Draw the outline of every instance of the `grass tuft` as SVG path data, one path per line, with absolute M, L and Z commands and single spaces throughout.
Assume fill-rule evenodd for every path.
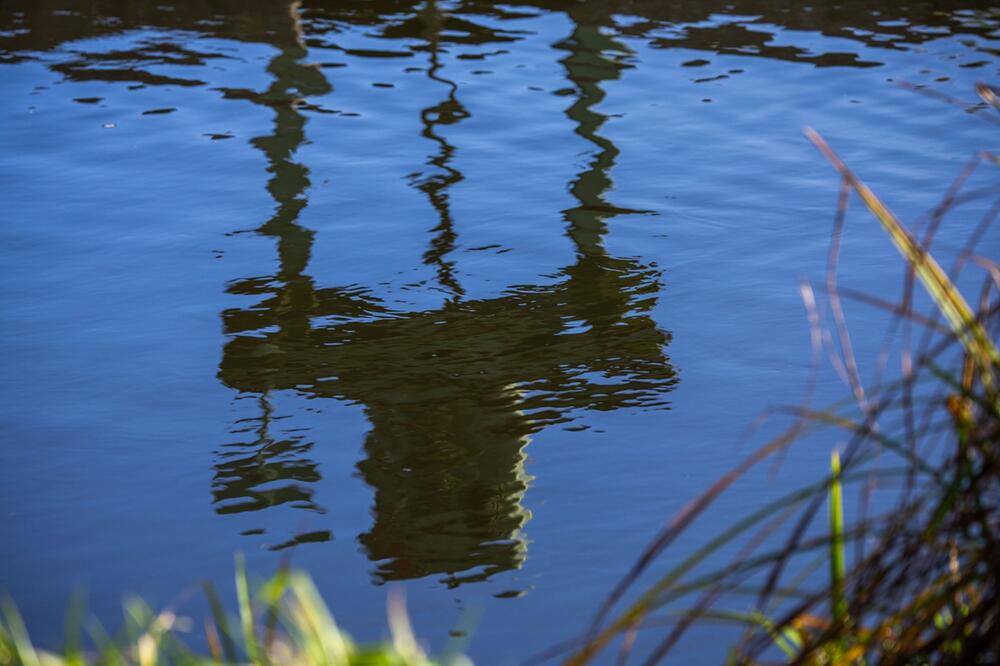
M 308 575 L 284 569 L 255 588 L 251 585 L 242 556 L 236 557 L 235 582 L 239 635 L 233 634 L 221 600 L 212 586 L 204 585 L 212 617 L 204 622 L 208 654 L 197 653 L 186 647 L 181 635 L 193 626 L 188 619 L 168 609 L 156 613 L 139 598 L 129 598 L 123 603 L 124 629 L 118 637 L 110 637 L 94 622 L 90 646 L 85 646 L 80 634 L 82 606 L 75 607 L 64 650 L 58 652 L 38 650 L 33 644 L 14 604 L 8 598 L 2 601 L 3 618 L 0 622 L 0 666 L 158 666 L 162 664 L 210 666 L 229 664 L 263 666 L 466 666 L 472 663 L 463 655 L 451 652 L 440 658 L 429 657 L 413 635 L 402 597 L 391 597 L 389 611 L 392 640 L 370 645 L 357 644 L 338 627 Z
M 990 152 L 973 158 L 932 213 L 924 238 L 920 241 L 848 167 L 817 132 L 807 128 L 806 135 L 832 163 L 842 180 L 824 285 L 835 332 L 824 330 L 818 300 L 808 282 L 802 286 L 817 359 L 825 347 L 835 369 L 849 387 L 853 398 L 820 410 L 804 405 L 770 410 L 768 418 L 784 414 L 790 424 L 680 510 L 660 531 L 609 595 L 584 633 L 539 657 L 563 656 L 575 666 L 606 660 L 610 645 L 619 641 L 618 664 L 639 653 L 645 664 L 656 664 L 671 654 L 695 622 L 737 622 L 745 631 L 729 652 L 731 663 L 756 664 L 780 659 L 795 664 L 945 663 L 1000 664 L 1000 402 L 997 390 L 1000 356 L 991 333 L 1000 329 L 1000 263 L 976 254 L 976 246 L 1000 209 L 999 199 L 981 222 L 967 225 L 972 231 L 952 271 L 944 272 L 929 246 L 943 218 L 963 203 L 997 192 L 995 187 L 962 194 L 962 187 L 979 163 L 1000 163 Z M 844 219 L 853 192 L 884 229 L 906 263 L 907 276 L 899 303 L 852 292 L 847 296 L 890 313 L 884 354 L 898 342 L 900 373 L 894 380 L 862 384 L 841 303 L 836 274 Z M 741 517 L 678 564 L 656 572 L 665 555 L 688 532 L 712 503 L 750 470 L 808 437 L 826 434 L 847 442 L 832 456 L 830 478 L 784 496 Z M 976 300 L 966 298 L 956 285 L 960 272 L 969 265 L 985 271 Z M 930 313 L 915 313 L 910 290 L 918 279 L 932 298 Z M 978 94 L 998 111 L 995 89 L 980 85 Z M 856 511 L 845 513 L 844 493 L 857 491 Z M 909 345 L 913 326 L 923 327 L 923 342 L 915 349 Z M 737 553 L 724 567 L 717 564 L 726 550 Z M 828 505 L 828 526 L 819 525 L 818 514 Z M 826 560 L 829 581 L 814 573 Z M 880 493 L 879 512 L 872 511 L 872 494 Z M 639 590 L 636 582 L 647 576 L 655 580 Z

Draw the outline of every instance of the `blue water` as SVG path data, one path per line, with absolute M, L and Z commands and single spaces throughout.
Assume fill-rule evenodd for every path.
M 809 328 L 798 290 L 800 278 L 821 281 L 837 195 L 837 175 L 801 133 L 814 126 L 907 224 L 931 209 L 973 152 L 995 146 L 997 127 L 969 112 L 897 85 L 901 80 L 977 104 L 972 85 L 1000 75 L 1000 14 L 959 2 L 936 14 L 923 5 L 782 10 L 776 3 L 638 4 L 343 3 L 243 4 L 11 2 L 0 8 L 1 313 L 0 586 L 15 598 L 39 642 L 55 643 L 69 593 L 84 586 L 92 610 L 112 625 L 123 593 L 138 592 L 156 606 L 176 602 L 205 578 L 228 590 L 235 551 L 263 576 L 286 556 L 310 571 L 338 619 L 360 639 L 381 637 L 387 586 L 404 587 L 417 632 L 438 648 L 462 610 L 482 613 L 469 652 L 483 663 L 511 663 L 575 634 L 666 518 L 748 451 L 740 435 L 765 406 L 799 400 L 811 366 Z M 882 231 L 856 204 L 847 223 L 841 282 L 894 299 L 903 269 Z M 694 542 L 784 485 L 809 481 L 826 468 L 832 439 L 791 450 L 776 481 L 763 470 L 735 488 L 703 522 Z M 869 374 L 875 367 L 886 318 L 876 310 L 854 304 L 848 311 L 857 354 Z M 991 201 L 973 200 L 936 241 L 950 257 Z M 834 373 L 826 372 L 816 390 L 820 405 L 848 394 Z M 702 641 L 681 650 L 693 664 L 718 653 Z

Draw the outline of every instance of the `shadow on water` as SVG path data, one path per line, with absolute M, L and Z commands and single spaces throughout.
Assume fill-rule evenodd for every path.
M 659 270 L 636 259 L 611 256 L 602 246 L 609 220 L 620 214 L 644 214 L 607 201 L 618 148 L 600 132 L 607 118 L 599 110 L 606 84 L 630 66 L 622 37 L 642 37 L 655 47 L 689 49 L 835 66 L 863 67 L 878 64 L 857 55 L 775 43 L 778 32 L 811 31 L 882 49 L 904 48 L 938 37 L 941 32 L 909 29 L 917 25 L 958 34 L 987 35 L 996 25 L 960 11 L 962 3 L 916 3 L 901 10 L 893 3 L 847 2 L 816 8 L 759 0 L 670 4 L 651 0 L 572 2 L 374 2 L 255 3 L 253 13 L 237 0 L 186 3 L 64 0 L 57 11 L 43 3 L 13 2 L 0 6 L 0 19 L 11 28 L 0 37 L 0 63 L 40 58 L 68 80 L 204 87 L 201 79 L 147 71 L 146 65 L 195 65 L 223 55 L 198 50 L 195 34 L 267 44 L 279 49 L 267 66 L 272 81 L 265 91 L 227 87 L 212 89 L 225 97 L 258 105 L 273 116 L 270 132 L 250 141 L 266 160 L 274 214 L 253 232 L 276 243 L 278 272 L 239 279 L 228 285 L 228 293 L 254 299 L 255 304 L 222 312 L 226 342 L 217 377 L 257 411 L 234 425 L 234 438 L 217 450 L 211 493 L 218 514 L 252 512 L 279 505 L 322 512 L 314 487 L 321 477 L 309 432 L 280 429 L 272 395 L 281 391 L 360 405 L 370 423 L 357 473 L 374 491 L 371 527 L 358 538 L 375 565 L 377 581 L 436 575 L 455 585 L 519 567 L 526 554 L 524 497 L 531 479 L 525 468 L 525 446 L 543 428 L 576 420 L 584 409 L 663 408 L 677 378 L 664 351 L 671 338 L 650 317 L 662 286 Z M 308 45 L 336 48 L 327 37 L 347 25 L 389 40 L 406 40 L 404 56 L 425 60 L 427 84 L 441 93 L 438 102 L 420 110 L 421 133 L 430 151 L 424 170 L 412 175 L 408 183 L 424 195 L 438 218 L 422 261 L 433 269 L 446 301 L 438 308 L 417 312 L 394 310 L 366 286 L 321 286 L 307 273 L 315 233 L 298 222 L 308 202 L 309 169 L 295 158 L 306 139 L 307 114 L 326 111 L 308 100 L 333 90 L 320 68 L 306 63 Z M 459 231 L 451 209 L 452 188 L 466 177 L 454 164 L 459 147 L 448 141 L 448 129 L 470 116 L 443 57 L 449 46 L 509 43 L 520 38 L 517 32 L 488 27 L 486 22 L 549 11 L 563 12 L 572 23 L 569 36 L 554 45 L 568 81 L 566 117 L 589 148 L 587 163 L 567 186 L 576 203 L 563 214 L 575 259 L 541 284 L 511 286 L 495 299 L 468 299 L 453 257 Z M 141 30 L 175 31 L 120 51 L 87 52 L 68 45 L 75 40 Z M 271 547 L 276 549 L 333 538 L 329 531 L 315 530 Z M 347 56 L 379 56 L 343 48 Z M 58 59 L 44 53 L 62 49 Z

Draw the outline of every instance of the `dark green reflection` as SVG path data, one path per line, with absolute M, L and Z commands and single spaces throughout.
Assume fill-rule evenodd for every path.
M 310 184 L 308 168 L 295 160 L 295 152 L 305 141 L 305 117 L 297 110 L 305 97 L 326 94 L 332 88 L 318 68 L 301 62 L 306 55 L 296 3 L 291 3 L 281 34 L 292 36 L 285 42 L 278 42 L 279 53 L 269 62 L 268 71 L 274 79 L 268 89 L 260 93 L 244 89 L 220 89 L 226 97 L 244 99 L 274 110 L 272 133 L 255 138 L 250 142 L 266 156 L 270 177 L 266 187 L 277 205 L 272 216 L 255 232 L 276 239 L 280 270 L 277 275 L 240 280 L 230 284 L 229 293 L 266 297 L 270 304 L 266 312 L 255 309 L 224 312 L 226 329 L 253 330 L 279 319 L 282 330 L 299 334 L 309 330 L 308 302 L 314 289 L 311 278 L 303 273 L 309 261 L 314 232 L 297 224 L 301 212 L 307 204 L 306 191 Z M 268 398 L 270 386 L 254 392 L 261 415 L 240 421 L 233 434 L 246 433 L 251 437 L 225 444 L 218 453 L 212 490 L 218 513 L 253 511 L 280 504 L 321 512 L 309 485 L 321 479 L 317 465 L 307 457 L 314 444 L 300 435 L 280 439 L 271 435 L 273 409 Z M 300 543 L 330 540 L 329 531 L 312 531 L 271 547 L 277 550 Z
M 816 66 L 861 67 L 878 65 L 855 51 L 860 44 L 877 49 L 909 49 L 949 34 L 991 38 L 996 29 L 995 3 L 972 0 L 916 0 L 904 3 L 887 0 L 840 0 L 835 3 L 791 3 L 780 0 L 706 0 L 682 2 L 655 0 L 511 0 L 501 3 L 490 0 L 453 0 L 446 5 L 453 11 L 445 18 L 450 42 L 466 44 L 517 40 L 516 30 L 504 33 L 473 19 L 482 16 L 503 19 L 549 12 L 570 12 L 583 22 L 611 26 L 617 33 L 650 41 L 653 46 L 808 63 Z M 287 2 L 247 2 L 243 0 L 202 0 L 198 2 L 159 0 L 61 0 L 52 3 L 33 0 L 6 0 L 0 4 L 0 24 L 9 27 L 0 33 L 0 64 L 31 59 L 35 51 L 53 51 L 74 40 L 117 34 L 130 29 L 181 30 L 267 44 L 278 38 L 287 19 Z M 413 28 L 421 20 L 414 18 L 426 4 L 415 0 L 306 0 L 296 4 L 308 18 L 334 25 L 366 26 L 375 34 L 391 39 L 419 35 Z M 136 65 L 165 62 L 186 64 L 204 55 L 188 48 L 165 50 L 150 44 L 97 64 L 85 54 L 51 66 L 74 80 L 137 81 L 152 84 L 199 85 L 202 81 L 151 74 Z M 809 32 L 839 38 L 844 42 L 796 44 L 774 38 L 779 32 Z M 967 45 L 987 56 L 995 55 L 989 43 Z
M 422 312 L 394 312 L 363 287 L 316 287 L 301 275 L 302 262 L 282 249 L 280 275 L 235 282 L 232 292 L 261 296 L 256 306 L 224 312 L 225 331 L 231 336 L 220 366 L 220 379 L 227 385 L 253 395 L 287 388 L 308 396 L 334 398 L 361 404 L 371 424 L 358 470 L 374 491 L 373 526 L 359 538 L 374 562 L 379 581 L 437 574 L 453 585 L 521 566 L 527 548 L 521 530 L 530 515 L 522 503 L 530 478 L 524 470 L 524 448 L 531 434 L 551 424 L 569 422 L 583 410 L 662 407 L 677 379 L 663 351 L 669 339 L 649 315 L 660 287 L 658 271 L 635 260 L 608 256 L 600 245 L 607 217 L 624 211 L 605 201 L 617 149 L 597 132 L 606 118 L 593 108 L 604 97 L 599 83 L 618 77 L 621 66 L 602 52 L 616 45 L 603 41 L 596 26 L 578 25 L 564 43 L 566 75 L 577 94 L 567 113 L 577 132 L 593 146 L 593 158 L 569 186 L 579 204 L 565 213 L 578 258 L 544 284 L 511 287 L 499 298 L 466 300 L 448 257 L 456 242 L 447 189 L 464 177 L 450 162 L 456 149 L 437 130 L 468 115 L 457 98 L 457 86 L 443 75 L 438 47 L 442 15 L 431 5 L 418 14 L 429 60 L 428 76 L 444 86 L 445 100 L 421 112 L 422 136 L 438 146 L 428 161 L 435 171 L 414 179 L 440 217 L 424 261 L 437 267 L 438 280 L 451 296 L 440 308 Z M 292 223 L 267 225 L 262 232 L 277 234 L 280 246 L 308 243 L 309 235 Z M 290 200 L 302 189 L 274 187 L 272 193 Z M 300 184 L 296 170 L 272 169 L 276 175 Z
M 274 420 L 273 408 L 264 394 L 257 398 L 260 416 L 241 419 L 234 430 L 234 434 L 247 434 L 251 441 L 226 444 L 220 452 L 213 481 L 213 497 L 217 512 L 224 514 L 258 510 L 280 504 L 290 503 L 294 506 L 315 510 L 320 509 L 312 500 L 313 492 L 305 484 L 321 479 L 316 464 L 308 459 L 307 455 L 312 446 L 312 442 L 303 442 L 301 438 L 276 438 L 271 431 Z M 265 490 L 260 487 L 268 484 L 273 486 Z
M 851 0 L 820 6 L 765 0 L 666 2 L 659 0 L 455 0 L 440 4 L 397 0 L 275 2 L 135 0 L 6 0 L 0 4 L 0 64 L 36 59 L 68 81 L 185 88 L 188 92 L 210 85 L 208 64 L 243 55 L 212 46 L 207 37 L 275 46 L 267 91 L 219 87 L 209 94 L 250 101 L 274 117 L 270 132 L 252 140 L 268 164 L 267 188 L 276 205 L 270 219 L 253 231 L 276 243 L 278 270 L 237 280 L 228 289 L 255 302 L 222 313 L 228 336 L 218 375 L 254 413 L 234 424 L 233 439 L 216 452 L 211 500 L 219 513 L 248 513 L 279 505 L 320 512 L 314 489 L 320 475 L 310 434 L 282 429 L 276 391 L 359 403 L 372 423 L 357 470 L 374 491 L 373 524 L 360 538 L 383 579 L 439 574 L 456 583 L 519 566 L 525 555 L 523 497 L 530 480 L 524 469 L 524 450 L 533 432 L 578 417 L 581 411 L 660 407 L 676 381 L 663 350 L 669 340 L 649 315 L 661 286 L 659 271 L 634 259 L 609 256 L 602 245 L 609 218 L 629 211 L 608 201 L 617 148 L 603 133 L 602 88 L 627 66 L 620 40 L 718 54 L 837 67 L 872 66 L 886 49 L 911 49 L 947 34 L 975 37 L 973 49 L 989 56 L 997 19 L 985 3 L 954 0 L 900 4 L 881 0 Z M 448 141 L 448 129 L 469 115 L 445 66 L 447 52 L 489 43 L 515 50 L 526 26 L 517 18 L 557 12 L 568 15 L 573 28 L 557 46 L 567 78 L 567 119 L 591 151 L 586 166 L 567 184 L 576 204 L 563 212 L 576 259 L 537 285 L 512 286 L 498 298 L 468 300 L 456 268 L 457 228 L 450 206 L 454 188 L 465 176 L 455 167 L 457 147 Z M 308 198 L 309 170 L 295 156 L 305 140 L 306 113 L 329 111 L 303 101 L 332 89 L 319 70 L 304 63 L 303 14 L 309 24 L 309 43 L 341 51 L 349 61 L 343 75 L 363 76 L 353 66 L 360 57 L 399 56 L 408 65 L 426 61 L 427 84 L 442 95 L 420 113 L 428 167 L 411 180 L 438 216 L 424 258 L 448 299 L 440 308 L 418 313 L 390 310 L 366 287 L 317 286 L 308 271 L 314 232 L 298 223 Z M 339 34 L 351 31 L 386 40 L 392 48 L 377 52 L 338 45 Z M 313 529 L 273 548 L 330 539 L 330 533 Z M 843 38 L 817 41 L 815 33 Z
M 446 23 L 446 14 L 440 10 L 436 2 L 428 2 L 419 14 L 422 25 L 421 34 L 427 43 L 428 62 L 427 79 L 447 87 L 447 96 L 442 102 L 421 110 L 422 136 L 436 144 L 438 148 L 437 153 L 428 159 L 428 165 L 436 168 L 436 173 L 416 174 L 414 183 L 426 196 L 438 215 L 439 223 L 432 231 L 435 235 L 431 242 L 431 247 L 424 253 L 424 263 L 437 266 L 437 277 L 440 284 L 453 298 L 459 298 L 465 294 L 455 275 L 455 265 L 446 258 L 455 248 L 457 235 L 454 229 L 454 223 L 450 209 L 449 188 L 464 179 L 462 173 L 449 165 L 456 149 L 436 130 L 440 126 L 453 125 L 470 115 L 457 98 L 458 85 L 441 75 L 441 33 Z
M 597 22 L 580 7 L 568 13 L 574 24 L 573 32 L 568 39 L 555 46 L 570 53 L 561 61 L 566 70 L 567 79 L 574 85 L 575 100 L 565 113 L 576 125 L 576 133 L 594 145 L 590 166 L 573 181 L 570 190 L 580 204 L 564 212 L 570 222 L 569 233 L 580 251 L 590 254 L 603 254 L 600 242 L 607 229 L 604 220 L 616 215 L 648 212 L 618 207 L 606 201 L 603 194 L 612 188 L 612 182 L 609 174 L 619 152 L 612 142 L 598 133 L 608 117 L 592 109 L 606 97 L 600 83 L 618 79 L 622 70 L 628 67 L 621 60 L 628 53 L 625 47 L 601 31 L 607 26 Z

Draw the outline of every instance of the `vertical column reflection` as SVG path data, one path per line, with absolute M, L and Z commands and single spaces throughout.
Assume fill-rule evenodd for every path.
M 298 219 L 308 202 L 309 169 L 295 159 L 296 150 L 304 144 L 306 119 L 297 108 L 305 97 L 325 94 L 332 89 L 319 68 L 302 63 L 307 53 L 303 41 L 298 2 L 290 3 L 286 25 L 275 26 L 275 32 L 287 40 L 276 45 L 281 50 L 267 65 L 273 82 L 261 93 L 239 89 L 222 90 L 227 97 L 243 98 L 274 112 L 271 133 L 251 139 L 251 144 L 265 155 L 269 177 L 267 189 L 275 203 L 273 215 L 254 232 L 276 240 L 279 271 L 273 275 L 241 279 L 229 284 L 228 293 L 254 296 L 262 299 L 258 306 L 244 310 L 227 310 L 223 315 L 225 333 L 232 335 L 272 327 L 278 340 L 298 340 L 308 329 L 315 289 L 312 278 L 305 273 L 310 258 L 315 232 L 300 225 Z M 323 509 L 314 501 L 311 485 L 321 478 L 317 464 L 307 458 L 314 444 L 299 434 L 280 439 L 272 435 L 274 411 L 268 394 L 273 387 L 265 368 L 253 391 L 261 415 L 240 420 L 232 434 L 254 433 L 253 439 L 227 443 L 218 451 L 212 490 L 213 500 L 219 513 L 254 511 L 281 504 L 319 512 Z M 303 541 L 324 541 L 332 536 L 327 530 L 302 534 L 273 548 L 287 547 Z M 271 367 L 281 364 L 274 355 L 283 356 L 280 343 L 268 346 Z
M 438 145 L 438 152 L 428 159 L 428 164 L 436 169 L 438 173 L 420 174 L 414 178 L 414 185 L 425 194 L 438 216 L 440 222 L 431 230 L 435 235 L 423 257 L 425 264 L 436 266 L 438 283 L 455 299 L 461 298 L 465 292 L 456 278 L 454 262 L 446 258 L 454 250 L 457 236 L 450 208 L 449 188 L 464 179 L 463 174 L 450 165 L 456 149 L 437 131 L 438 127 L 456 124 L 470 115 L 457 98 L 458 85 L 443 76 L 441 33 L 447 17 L 435 1 L 426 3 L 419 15 L 424 27 L 422 31 L 426 43 L 424 47 L 428 55 L 427 79 L 446 87 L 447 96 L 439 103 L 421 110 L 422 136 Z

